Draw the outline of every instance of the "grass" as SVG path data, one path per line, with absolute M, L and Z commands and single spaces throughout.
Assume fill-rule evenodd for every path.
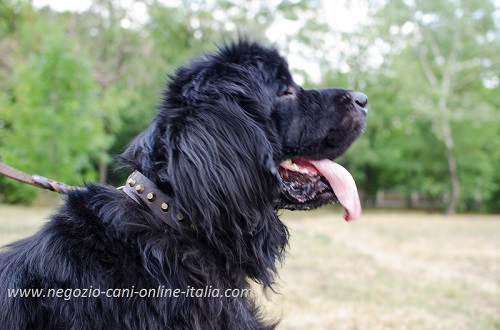
M 262 296 L 257 297 L 265 307 L 267 315 L 283 319 L 278 329 L 286 330 L 297 329 L 454 329 L 500 329 L 500 216 L 461 215 L 452 217 L 419 213 L 368 212 L 358 221 L 351 223 L 344 222 L 340 213 L 325 208 L 314 212 L 284 212 L 282 217 L 289 226 L 292 237 L 287 260 L 281 271 L 277 289 L 280 294 L 267 293 L 267 299 Z M 44 221 L 50 209 L 0 206 L 0 245 L 33 233 Z

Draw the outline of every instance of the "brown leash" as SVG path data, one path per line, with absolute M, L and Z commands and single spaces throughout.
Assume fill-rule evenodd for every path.
M 155 184 L 138 171 L 134 171 L 127 180 L 125 186 L 117 188 L 121 190 L 138 204 L 147 206 L 155 216 L 161 219 L 169 226 L 179 231 L 187 230 L 192 231 L 196 231 L 196 227 L 187 219 L 181 214 L 173 214 L 171 211 L 172 198 L 168 196 L 155 186 Z M 0 174 L 23 183 L 46 189 L 62 194 L 68 194 L 68 192 L 83 189 L 83 187 L 71 186 L 52 180 L 36 174 L 31 176 L 27 174 L 0 162 Z
M 60 194 L 66 194 L 71 191 L 83 189 L 83 187 L 72 186 L 46 178 L 38 174 L 30 175 L 13 168 L 5 164 L 0 162 L 0 174 L 23 183 L 29 184 L 37 187 L 50 190 L 56 192 Z

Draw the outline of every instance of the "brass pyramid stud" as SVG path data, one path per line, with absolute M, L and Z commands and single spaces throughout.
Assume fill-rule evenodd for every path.
M 129 178 L 127 181 L 127 185 L 128 183 L 131 187 L 135 186 L 136 183 L 136 179 L 132 178 Z
M 185 218 L 184 217 L 182 214 L 178 214 L 177 217 L 178 220 L 181 221 Z

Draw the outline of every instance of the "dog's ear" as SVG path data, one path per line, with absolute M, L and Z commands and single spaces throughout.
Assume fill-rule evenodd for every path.
M 232 265 L 231 271 L 244 277 L 250 277 L 268 286 L 272 284 L 276 260 L 281 260 L 283 250 L 287 240 L 287 230 L 275 213 L 273 204 L 280 192 L 281 180 L 273 160 L 273 149 L 269 138 L 259 124 L 238 105 L 231 101 L 218 100 L 215 104 L 191 113 L 184 117 L 182 123 L 166 130 L 172 135 L 165 135 L 170 142 L 168 161 L 168 179 L 175 195 L 172 210 L 181 213 L 193 223 L 201 240 L 205 242 L 221 261 Z
M 154 150 L 155 141 L 154 139 L 156 127 L 154 121 L 146 130 L 141 133 L 133 140 L 122 154 L 117 157 L 123 163 L 135 169 L 137 169 L 143 173 L 149 172 L 151 168 L 152 164 L 151 158 Z
M 274 130 L 264 127 L 267 120 L 261 117 L 259 121 L 234 102 L 223 98 L 192 111 L 191 107 L 163 108 L 151 126 L 134 140 L 122 155 L 122 160 L 140 171 L 173 196 L 174 200 L 169 210 L 189 219 L 195 227 L 199 240 L 207 244 L 216 258 L 231 266 L 231 272 L 242 278 L 251 278 L 269 287 L 273 282 L 273 275 L 276 271 L 275 260 L 281 260 L 288 236 L 286 228 L 274 212 L 274 202 L 280 195 L 281 180 L 273 160 L 273 141 L 278 141 L 278 136 L 272 136 Z
M 234 102 L 227 100 L 219 100 L 217 104 L 205 110 L 192 114 L 193 118 L 186 118 L 181 129 L 176 129 L 176 134 L 169 139 L 174 142 L 171 150 L 169 170 L 173 188 L 181 207 L 179 211 L 192 218 L 197 226 L 203 226 L 205 231 L 210 233 L 215 230 L 214 226 L 227 228 L 235 226 L 248 233 L 258 230 L 257 214 L 264 211 L 274 213 L 271 203 L 279 194 L 279 177 L 274 163 L 272 146 L 262 129 Z M 242 222 L 237 224 L 224 224 L 220 222 L 227 218 Z M 255 219 L 255 223 L 246 223 L 244 219 Z

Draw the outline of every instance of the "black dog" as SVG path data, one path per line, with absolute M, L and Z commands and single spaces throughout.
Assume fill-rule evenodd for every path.
M 272 286 L 274 276 L 288 240 L 288 230 L 275 213 L 280 209 L 311 209 L 327 203 L 340 202 L 346 210 L 346 220 L 355 218 L 361 213 L 354 180 L 345 169 L 329 160 L 340 156 L 365 129 L 367 97 L 362 93 L 338 89 L 304 90 L 293 81 L 285 61 L 276 51 L 246 40 L 240 40 L 177 70 L 167 88 L 159 113 L 148 129 L 135 139 L 120 158 L 136 170 L 123 189 L 102 185 L 91 185 L 68 195 L 65 204 L 37 234 L 6 247 L 0 256 L 0 328 L 7 329 L 269 329 L 276 325 L 263 321 L 249 292 L 249 281 L 255 281 L 267 288 Z

